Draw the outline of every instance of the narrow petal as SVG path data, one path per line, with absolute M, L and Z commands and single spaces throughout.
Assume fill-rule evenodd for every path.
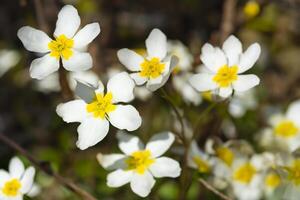
M 227 98 L 228 97 L 232 94 L 233 90 L 232 87 L 227 87 L 225 88 L 220 88 L 219 91 L 219 96 L 224 97 L 222 98 Z
M 22 162 L 18 157 L 14 157 L 10 160 L 9 167 L 9 172 L 11 176 L 15 178 L 20 179 L 23 174 L 25 170 L 24 164 Z
M 113 76 L 108 82 L 107 87 L 107 91 L 112 93 L 113 97 L 113 103 L 124 102 L 128 102 L 134 99 L 134 95 L 133 92 L 135 85 L 133 80 L 132 80 L 127 72 L 122 72 Z
M 218 87 L 217 83 L 213 81 L 213 76 L 215 75 L 204 73 L 199 73 L 201 74 L 196 74 L 190 77 L 189 82 L 197 91 L 202 92 L 203 92 L 216 89 Z
M 56 24 L 56 28 L 54 34 L 55 37 L 57 37 L 63 34 L 69 38 L 72 38 L 78 29 L 80 25 L 80 18 L 78 14 L 78 11 L 74 7 L 70 5 L 67 5 L 63 7 L 58 14 L 58 18 Z
M 239 69 L 238 73 L 242 73 L 246 71 L 252 67 L 258 59 L 260 55 L 261 51 L 260 45 L 257 43 L 255 43 L 248 47 L 248 49 L 241 55 L 239 63 Z
M 131 155 L 133 152 L 138 151 L 144 149 L 144 145 L 138 137 L 128 134 L 124 132 L 119 131 L 117 134 L 118 141 L 119 141 L 118 145 L 120 150 L 127 155 Z
M 126 48 L 125 48 L 118 50 L 117 55 L 119 60 L 128 70 L 133 71 L 140 71 L 140 65 L 143 61 L 144 63 L 144 58 L 140 55 L 133 51 Z
M 133 172 L 131 171 L 127 171 L 120 169 L 117 170 L 108 174 L 107 179 L 107 185 L 110 187 L 119 187 L 124 185 L 130 182 L 133 175 Z
M 237 80 L 233 83 L 233 87 L 236 91 L 243 92 L 250 89 L 259 84 L 260 80 L 256 75 L 255 75 L 249 74 L 251 75 L 239 75 Z
M 91 85 L 87 83 L 83 83 L 83 82 L 77 80 L 76 83 L 75 94 L 87 103 L 88 103 L 92 102 L 95 98 L 96 94 L 94 93 L 99 90 L 100 93 L 102 93 L 104 88 L 101 82 L 99 82 L 99 86 L 98 89 Z
M 21 180 L 21 186 L 22 184 L 21 191 L 24 195 L 25 194 L 29 192 L 32 187 L 34 180 L 35 173 L 35 169 L 32 167 L 28 167 L 30 168 L 27 168 Z
M 73 50 L 73 54 L 68 60 L 64 59 L 62 59 L 63 65 L 64 68 L 70 71 L 83 71 L 87 70 L 91 68 L 93 63 L 92 62 L 92 58 L 90 54 L 89 53 L 81 52 L 80 52 Z
M 152 175 L 147 171 L 143 174 L 140 174 L 134 173 L 131 180 L 130 185 L 133 192 L 142 197 L 144 197 L 148 196 L 155 183 L 155 181 Z
M 46 33 L 43 32 L 39 30 L 28 26 L 21 27 L 18 31 L 17 35 L 26 49 L 33 52 L 44 53 L 46 53 L 50 51 L 48 47 L 48 44 L 51 40 Z
M 55 59 L 57 58 L 52 57 L 48 54 L 47 54 L 42 57 L 34 60 L 33 60 L 30 66 L 30 75 L 31 77 L 39 80 L 44 79 L 44 78 L 58 70 L 59 66 L 59 60 Z
M 289 105 L 288 109 L 286 114 L 287 118 L 293 121 L 299 126 L 300 126 L 300 114 L 299 116 L 300 110 L 300 100 L 296 100 L 298 101 L 295 101 Z
M 223 44 L 222 48 L 226 55 L 228 59 L 228 65 L 230 66 L 237 65 L 239 60 L 239 57 L 242 52 L 242 45 L 239 39 L 232 35 L 230 36 L 229 36 Z
M 74 100 L 66 103 L 62 103 L 57 106 L 56 111 L 59 116 L 62 117 L 64 121 L 68 123 L 75 122 L 82 122 L 87 116 L 86 103 L 82 100 Z
M 150 141 L 147 143 L 146 148 L 147 149 L 151 151 L 153 157 L 158 157 L 164 154 L 170 147 L 173 143 L 175 139 L 175 137 L 173 133 L 169 132 L 161 132 L 163 133 L 155 134 L 155 135 L 151 137 Z
M 114 170 L 118 169 L 125 168 L 125 164 L 126 165 L 124 161 L 126 156 L 123 154 L 109 154 L 107 155 L 99 153 L 98 155 L 97 153 L 97 159 L 99 163 L 104 169 L 109 170 Z
M 147 80 L 146 78 L 140 76 L 139 73 L 134 73 L 130 74 L 131 78 L 135 81 L 136 85 L 138 85 L 139 86 L 144 84 Z
M 137 129 L 141 126 L 142 120 L 139 114 L 139 113 L 133 106 L 129 105 L 117 105 L 115 110 L 109 113 L 109 120 L 111 124 L 117 128 L 122 130 L 125 129 L 128 131 L 133 131 Z
M 157 158 L 154 163 L 150 166 L 150 170 L 153 176 L 157 178 L 165 177 L 169 177 L 174 178 L 179 176 L 181 172 L 181 169 L 179 164 L 176 160 L 166 157 L 159 157 L 161 158 Z
M 107 135 L 109 128 L 109 123 L 106 119 L 102 120 L 98 118 L 91 117 L 87 117 L 81 124 L 77 129 L 78 133 L 78 140 L 76 144 L 79 149 L 84 150 L 90 147 L 95 145 L 102 140 Z
M 202 49 L 200 57 L 201 60 L 209 70 L 213 72 L 217 72 L 219 68 L 227 64 L 227 59 L 224 53 L 221 49 L 217 47 L 215 48 L 211 45 L 207 43 L 202 47 Z
M 11 178 L 10 175 L 7 171 L 0 169 L 0 188 L 2 188 L 2 187 L 5 183 L 7 181 Z
M 73 39 L 74 41 L 74 48 L 80 50 L 86 48 L 87 45 L 93 41 L 100 32 L 100 27 L 99 23 L 92 23 L 90 24 L 89 24 L 84 27 L 77 33 L 76 34 Z
M 161 60 L 165 58 L 167 53 L 167 39 L 164 33 L 158 29 L 154 28 L 156 29 L 153 29 L 146 40 L 146 45 L 148 56 L 151 58 L 156 57 L 160 59 Z

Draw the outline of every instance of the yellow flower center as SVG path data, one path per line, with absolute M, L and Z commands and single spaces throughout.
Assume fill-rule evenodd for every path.
M 221 67 L 213 78 L 213 82 L 214 80 L 219 86 L 220 87 L 227 87 L 231 85 L 232 83 L 232 82 L 236 81 L 238 77 L 237 74 L 238 70 L 238 66 L 234 66 L 230 67 L 226 65 L 225 65 Z
M 194 162 L 197 166 L 199 172 L 204 173 L 209 173 L 211 169 L 209 164 L 204 160 L 202 159 L 198 156 L 194 156 L 193 159 Z
M 62 34 L 55 39 L 48 43 L 48 48 L 49 48 L 51 52 L 50 51 L 50 56 L 54 57 L 57 59 L 59 59 L 61 57 L 67 60 L 73 55 L 73 52 L 71 48 L 72 48 L 74 44 L 74 40 L 72 39 L 67 38 L 64 34 Z
M 276 135 L 287 138 L 292 137 L 294 137 L 298 132 L 298 128 L 295 124 L 295 123 L 290 120 L 283 120 L 285 121 L 281 121 L 278 125 L 275 126 L 274 131 Z
M 274 173 L 270 173 L 266 176 L 265 181 L 265 185 L 272 188 L 276 188 L 281 183 L 281 179 L 280 179 L 279 175 L 278 175 Z
M 249 184 L 256 173 L 256 171 L 257 171 L 255 167 L 249 163 L 246 163 L 235 170 L 233 174 L 233 179 L 240 182 L 245 184 Z
M 115 106 L 112 102 L 113 95 L 110 92 L 105 95 L 101 94 L 100 93 L 96 94 L 96 97 L 92 103 L 87 104 L 86 108 L 89 113 L 93 113 L 93 114 L 95 118 L 99 117 L 102 119 L 104 119 L 108 113 L 114 111 L 116 108 L 116 104 Z
M 218 157 L 223 161 L 229 166 L 231 166 L 234 158 L 234 154 L 233 153 L 229 148 L 224 147 L 221 147 L 217 148 L 216 152 Z
M 296 159 L 292 164 L 292 166 L 285 167 L 285 168 L 288 172 L 288 179 L 296 185 L 300 185 L 300 159 Z
M 145 150 L 141 151 L 137 151 L 131 154 L 131 156 L 125 160 L 125 162 L 127 165 L 127 170 L 133 170 L 137 173 L 140 174 L 144 174 L 144 173 L 155 161 L 155 159 L 153 159 L 150 151 L 148 150 Z
M 244 7 L 243 11 L 247 18 L 252 18 L 258 15 L 260 11 L 260 5 L 255 1 L 248 1 Z
M 21 187 L 21 182 L 17 179 L 13 179 L 5 183 L 3 188 L 2 190 L 3 194 L 7 195 L 5 196 L 13 197 L 17 196 L 19 193 L 19 191 Z
M 162 74 L 164 69 L 165 69 L 165 64 L 160 62 L 159 58 L 158 58 L 155 57 L 150 60 L 145 59 L 143 63 L 140 64 L 141 68 L 140 76 L 145 77 L 151 79 L 152 79 L 156 78 Z

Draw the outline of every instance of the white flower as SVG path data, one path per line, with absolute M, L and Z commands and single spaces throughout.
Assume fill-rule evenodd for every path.
M 109 170 L 115 170 L 107 176 L 107 185 L 110 187 L 119 187 L 129 183 L 133 192 L 142 197 L 146 197 L 150 192 L 155 183 L 155 178 L 168 177 L 174 178 L 180 176 L 181 169 L 178 162 L 170 158 L 162 156 L 170 147 L 174 141 L 175 138 L 173 134 L 169 132 L 165 132 L 154 135 L 146 145 L 146 146 L 141 142 L 139 138 L 125 133 L 118 133 L 119 147 L 124 154 L 110 154 L 108 155 L 98 154 L 97 159 L 102 167 Z
M 2 49 L 4 50 L 0 50 L 0 77 L 4 75 L 9 69 L 13 67 L 19 62 L 20 58 L 19 52 L 12 50 Z
M 90 54 L 86 52 L 87 46 L 100 32 L 100 27 L 98 23 L 93 23 L 87 25 L 77 32 L 81 21 L 77 11 L 72 5 L 65 5 L 58 14 L 58 18 L 56 24 L 56 28 L 54 32 L 54 39 L 49 38 L 44 32 L 28 26 L 21 27 L 17 34 L 26 49 L 30 51 L 45 54 L 43 57 L 33 60 L 30 67 L 30 74 L 32 78 L 41 79 L 58 70 L 60 63 L 60 59 L 62 60 L 62 64 L 64 68 L 70 71 L 81 71 L 90 69 L 92 66 L 92 58 Z
M 140 127 L 142 120 L 137 110 L 133 106 L 122 104 L 129 102 L 134 99 L 133 90 L 135 85 L 133 81 L 125 71 L 114 76 L 109 80 L 105 92 L 103 84 L 99 81 L 98 87 L 85 84 L 78 82 L 76 89 L 76 94 L 82 99 L 75 100 L 65 103 L 63 103 L 57 106 L 57 114 L 62 117 L 64 121 L 68 123 L 73 122 L 79 122 L 81 123 L 77 130 L 79 135 L 77 146 L 82 150 L 86 149 L 91 146 L 93 146 L 102 140 L 107 134 L 109 130 L 109 122 L 118 129 L 125 129 L 128 131 L 133 131 Z
M 8 172 L 4 170 L 0 170 L 0 199 L 9 200 L 21 200 L 23 199 L 23 195 L 30 193 L 29 192 L 32 188 L 34 180 L 35 173 L 35 169 L 33 167 L 29 167 L 25 170 L 24 164 L 23 164 L 19 158 L 15 157 L 13 158 L 12 158 L 9 164 L 9 170 Z
M 144 57 L 133 51 L 126 48 L 119 50 L 117 54 L 120 62 L 129 70 L 135 72 L 130 75 L 135 81 L 137 85 L 142 85 L 147 82 L 146 86 L 149 90 L 154 91 L 158 89 L 165 84 L 169 77 L 172 71 L 174 66 L 177 64 L 178 60 L 175 56 L 167 56 L 167 39 L 165 35 L 158 29 L 153 29 L 150 34 L 146 40 L 147 55 L 148 56 Z
M 259 78 L 255 75 L 252 74 L 248 75 L 240 75 L 244 72 L 251 68 L 257 60 L 260 54 L 260 47 L 258 43 L 253 44 L 242 54 L 242 44 L 236 37 L 232 35 L 223 43 L 222 50 L 218 47 L 214 47 L 210 44 L 206 43 L 202 48 L 202 52 L 200 58 L 204 64 L 206 68 L 209 68 L 209 73 L 203 73 L 197 74 L 191 77 L 189 81 L 192 85 L 196 89 L 201 92 L 207 91 L 214 90 L 222 97 L 226 98 L 230 96 L 234 90 L 239 92 L 243 92 L 259 84 Z

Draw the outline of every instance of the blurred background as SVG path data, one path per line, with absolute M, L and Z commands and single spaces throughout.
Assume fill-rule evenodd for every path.
M 107 153 L 119 152 L 115 135 L 116 130 L 112 129 L 106 138 L 96 146 L 85 151 L 80 151 L 75 145 L 77 139 L 76 124 L 66 124 L 55 113 L 56 106 L 64 100 L 60 92 L 57 75 L 46 81 L 32 80 L 29 75 L 30 62 L 38 56 L 24 49 L 16 34 L 20 27 L 27 25 L 44 30 L 52 37 L 58 12 L 64 4 L 72 4 L 78 9 L 82 25 L 99 21 L 102 33 L 90 44 L 89 51 L 93 57 L 93 71 L 104 83 L 112 73 L 121 70 L 126 70 L 119 62 L 116 55 L 116 50 L 126 47 L 143 52 L 145 39 L 153 28 L 160 28 L 170 40 L 180 40 L 188 49 L 193 59 L 191 72 L 195 72 L 201 63 L 199 57 L 202 45 L 207 42 L 217 45 L 221 45 L 223 10 L 225 1 L 221 0 L 121 0 L 19 0 L 1 0 L 0 6 L 0 132 L 5 134 L 22 146 L 39 160 L 50 162 L 52 168 L 63 176 L 69 178 L 100 199 L 140 199 L 130 191 L 129 185 L 117 189 L 107 188 L 106 183 L 107 171 L 100 167 L 95 158 L 98 152 Z M 217 136 L 225 140 L 229 138 L 240 138 L 248 140 L 259 153 L 260 149 L 254 141 L 254 134 L 266 123 L 264 118 L 271 110 L 278 109 L 277 106 L 285 107 L 290 102 L 300 97 L 300 0 L 259 0 L 255 1 L 237 0 L 234 8 L 231 32 L 241 40 L 245 49 L 250 43 L 258 42 L 262 48 L 262 53 L 256 67 L 251 70 L 261 78 L 261 84 L 256 89 L 257 107 L 245 113 L 244 117 L 235 118 L 228 113 L 226 104 L 219 105 L 207 118 L 199 134 L 198 143 L 203 146 L 208 136 Z M 134 132 L 146 141 L 152 134 L 164 130 L 177 130 L 175 119 L 170 116 L 170 108 L 157 94 L 149 95 L 144 91 L 139 91 L 140 97 L 133 102 L 143 118 L 142 127 Z M 41 188 L 40 194 L 32 199 L 51 200 L 75 200 L 79 198 L 71 192 L 55 182 L 52 178 L 39 171 L 36 180 Z M 191 124 L 210 102 L 203 97 L 201 104 L 195 105 L 184 101 L 170 79 L 166 86 L 178 106 L 185 110 Z M 180 189 L 177 184 L 178 179 L 159 179 L 148 199 L 176 199 Z M 185 199 L 219 199 L 214 195 L 205 189 L 194 180 Z M 0 168 L 7 169 L 8 161 L 16 152 L 0 142 Z M 169 153 L 175 158 L 180 159 L 177 153 L 181 149 L 176 147 Z M 44 20 L 39 16 L 44 14 Z

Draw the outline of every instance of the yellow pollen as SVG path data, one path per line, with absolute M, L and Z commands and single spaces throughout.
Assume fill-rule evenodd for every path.
M 209 173 L 211 169 L 209 164 L 204 160 L 202 159 L 198 156 L 194 156 L 193 159 L 194 162 L 197 166 L 199 172 L 202 173 Z
M 226 65 L 225 65 L 221 67 L 213 78 L 213 82 L 214 80 L 219 86 L 220 87 L 227 87 L 231 85 L 232 83 L 232 82 L 236 81 L 238 77 L 237 74 L 238 70 L 238 66 L 234 66 L 230 67 Z
M 125 162 L 127 165 L 127 170 L 133 170 L 137 173 L 140 174 L 144 174 L 147 169 L 156 161 L 154 160 L 156 159 L 152 158 L 151 152 L 148 150 L 144 150 L 142 151 L 137 151 L 131 154 L 131 156 L 126 159 Z
M 297 160 L 294 160 L 291 166 L 288 166 L 284 168 L 288 171 L 288 178 L 291 182 L 297 186 L 299 186 L 300 184 L 300 159 L 295 159 Z
M 290 120 L 283 120 L 285 121 L 281 121 L 278 125 L 276 125 L 274 129 L 274 133 L 279 136 L 287 138 L 294 137 L 296 134 L 297 136 L 298 130 L 299 132 L 297 125 L 296 127 L 295 123 Z
M 10 197 L 14 197 L 18 195 L 19 193 L 19 191 L 21 187 L 21 182 L 17 179 L 13 179 L 5 183 L 3 188 L 2 190 L 3 194 Z
M 256 168 L 252 165 L 250 163 L 246 163 L 235 170 L 233 174 L 233 179 L 240 182 L 245 184 L 249 184 L 256 173 Z
M 57 59 L 59 59 L 61 57 L 67 60 L 73 55 L 73 52 L 71 48 L 73 47 L 74 43 L 73 39 L 71 39 L 67 38 L 64 34 L 62 34 L 55 39 L 48 43 L 48 48 L 49 48 L 51 52 L 50 51 L 50 56 L 54 57 Z
M 155 57 L 150 60 L 146 60 L 146 58 L 143 63 L 140 64 L 141 68 L 140 76 L 145 77 L 151 79 L 157 78 L 158 77 L 162 74 L 164 69 L 165 69 L 165 64 L 160 62 L 159 58 L 158 58 Z
M 113 96 L 111 92 L 110 92 L 105 95 L 101 94 L 100 93 L 96 94 L 96 97 L 92 103 L 87 104 L 86 108 L 89 113 L 93 113 L 93 114 L 95 118 L 99 117 L 102 119 L 104 119 L 106 115 L 110 112 L 114 111 L 116 109 L 116 105 L 113 104 L 112 101 Z
M 224 147 L 221 147 L 217 148 L 216 152 L 218 157 L 223 161 L 229 166 L 231 166 L 234 158 L 234 154 L 233 153 L 229 148 Z
M 279 175 L 278 175 L 274 173 L 270 173 L 266 176 L 265 181 L 265 185 L 272 188 L 276 188 L 281 183 L 281 179 L 280 179 Z
M 244 13 L 248 19 L 252 18 L 258 15 L 260 11 L 260 5 L 255 1 L 252 0 L 248 1 L 244 7 L 243 12 L 244 10 Z

